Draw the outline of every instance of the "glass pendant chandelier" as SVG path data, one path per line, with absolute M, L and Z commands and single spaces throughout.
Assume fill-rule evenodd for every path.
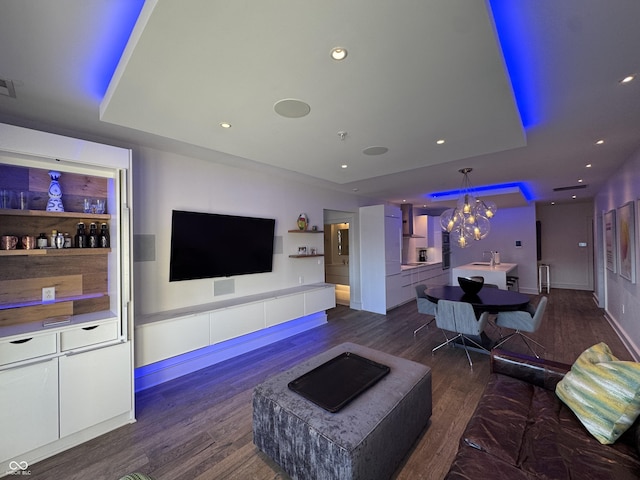
M 469 179 L 468 175 L 472 170 L 472 168 L 463 168 L 458 171 L 463 174 L 463 180 L 458 201 L 456 207 L 446 210 L 441 216 L 441 225 L 444 230 L 450 233 L 452 242 L 461 248 L 468 248 L 475 239 L 477 241 L 485 238 L 489 234 L 490 228 L 490 220 L 495 215 L 497 208 L 494 202 L 480 199 L 474 192 Z

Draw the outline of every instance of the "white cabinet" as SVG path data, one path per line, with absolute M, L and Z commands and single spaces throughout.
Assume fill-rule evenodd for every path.
M 220 343 L 326 310 L 335 307 L 335 286 L 330 284 L 311 284 L 222 301 L 191 308 L 188 315 L 183 311 L 160 312 L 144 318 L 144 322 L 136 325 L 136 367 L 152 364 L 189 352 Z
M 215 344 L 265 328 L 264 311 L 264 304 L 261 302 L 257 302 L 213 311 L 210 314 L 210 344 Z
M 41 335 L 31 336 L 7 341 L 0 341 L 0 366 L 57 353 L 56 341 L 57 342 L 55 333 Z
M 325 288 L 321 289 L 317 289 L 304 292 L 304 311 L 305 315 L 309 315 L 321 311 L 330 309 L 336 307 L 335 298 L 335 288 Z
M 304 316 L 304 295 L 293 295 L 289 296 L 278 297 L 264 302 L 265 314 L 265 326 L 268 327 L 289 321 Z
M 449 284 L 449 270 L 443 270 L 440 263 L 437 264 L 406 268 L 402 273 L 386 277 L 387 279 L 387 290 L 386 295 L 387 309 L 393 308 L 416 299 L 416 286 L 423 284 L 429 287 Z
M 115 340 L 118 338 L 119 322 L 114 320 L 106 323 L 101 323 L 91 324 L 66 331 L 60 332 L 60 338 L 61 350 L 65 351 Z
M 392 305 L 387 302 L 387 276 L 401 273 L 402 223 L 400 207 L 384 205 L 375 205 L 373 206 L 361 207 L 359 212 L 361 245 L 360 252 L 362 303 L 362 308 L 367 311 L 384 314 Z M 389 301 L 393 302 L 397 292 L 390 292 Z M 395 280 L 390 280 L 390 284 L 395 284 Z
M 165 358 L 182 354 L 209 345 L 209 313 L 203 313 L 140 326 L 137 329 L 138 338 L 135 344 L 135 363 L 136 367 L 156 362 Z
M 402 303 L 402 284 L 403 278 L 402 274 L 397 274 L 393 275 L 386 276 L 386 304 L 388 309 L 392 308 Z
M 131 335 L 133 326 L 131 270 L 132 266 L 132 215 L 131 150 L 124 149 L 0 123 L 0 177 L 10 182 L 8 189 L 33 193 L 28 210 L 0 209 L 0 235 L 34 236 L 54 229 L 74 235 L 78 223 L 104 225 L 109 232 L 110 245 L 98 248 L 24 249 L 0 252 L 1 289 L 4 295 L 0 295 L 0 444 L 0 475 L 9 470 L 7 462 L 14 460 L 31 464 L 133 421 L 134 415 Z M 47 192 L 53 170 L 58 171 L 64 211 L 47 211 Z M 105 212 L 85 212 L 85 198 L 104 201 Z M 42 302 L 42 288 L 55 286 L 55 299 Z
M 58 428 L 58 358 L 54 358 L 27 366 L 11 368 L 0 372 L 0 423 L 1 427 L 0 442 L 0 466 L 4 466 L 4 462 L 15 458 L 22 461 L 21 455 L 25 453 L 57 440 L 59 435 Z
M 64 355 L 59 358 L 60 432 L 60 437 L 65 437 L 115 417 L 131 410 L 132 386 L 130 378 L 131 366 L 129 351 L 131 345 L 127 342 L 72 355 Z
M 385 264 L 385 270 L 386 276 L 401 272 L 402 252 L 402 219 L 387 208 L 385 212 L 384 224 L 385 240 L 384 246 Z

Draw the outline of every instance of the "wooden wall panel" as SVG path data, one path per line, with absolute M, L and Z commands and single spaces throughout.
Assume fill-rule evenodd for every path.
M 21 257 L 22 256 L 13 257 L 1 257 L 0 263 L 2 274 L 2 279 L 6 280 L 74 275 L 94 275 L 94 279 L 87 284 L 91 286 L 96 278 L 103 278 L 105 283 L 102 288 L 106 288 L 106 281 L 108 273 L 107 255 L 67 256 L 67 257 L 43 255 L 39 256 Z
M 47 304 L 17 308 L 0 310 L 0 326 L 7 326 L 38 321 L 60 317 L 63 318 L 72 315 L 73 311 L 73 306 L 72 302 L 58 302 L 60 303 Z
M 83 212 L 83 198 L 94 198 L 106 199 L 109 179 L 101 177 L 97 177 L 63 172 L 59 178 L 59 182 L 62 192 L 62 199 L 65 211 L 72 212 Z M 34 199 L 32 203 L 33 209 L 46 209 L 46 204 L 48 201 L 48 189 L 51 181 L 48 171 L 37 169 L 30 169 L 29 176 L 29 189 L 33 194 L 34 197 L 39 197 L 39 200 Z
M 20 279 L 0 281 L 0 305 L 4 305 L 28 302 L 38 302 L 42 300 L 42 288 L 51 287 L 55 287 L 55 298 L 66 298 L 83 294 L 82 279 L 82 275 L 72 275 L 70 276 L 44 277 L 27 279 Z
M 73 314 L 76 315 L 87 313 L 102 311 L 108 311 L 110 308 L 110 297 L 106 295 L 100 297 L 80 300 L 73 302 Z

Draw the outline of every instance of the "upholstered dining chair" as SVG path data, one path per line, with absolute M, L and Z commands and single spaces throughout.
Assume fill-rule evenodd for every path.
M 540 327 L 547 303 L 547 297 L 543 295 L 540 299 L 535 309 L 531 306 L 525 311 L 517 311 L 499 312 L 495 322 L 498 327 L 512 329 L 516 331 L 502 338 L 493 348 L 497 348 L 515 336 L 519 336 L 524 342 L 532 353 L 538 358 L 540 358 L 532 347 L 529 342 L 533 343 L 544 349 L 546 347 L 521 332 L 535 332 Z
M 440 348 L 457 340 L 460 340 L 468 359 L 470 366 L 473 366 L 467 347 L 466 341 L 483 350 L 488 350 L 486 348 L 471 338 L 470 336 L 480 337 L 487 323 L 489 316 L 489 312 L 483 312 L 478 319 L 470 303 L 445 300 L 439 300 L 437 304 L 436 321 L 437 326 L 441 329 L 445 337 L 446 341 L 432 349 L 433 353 Z M 450 339 L 444 331 L 452 332 L 456 335 Z
M 437 304 L 429 300 L 426 295 L 424 291 L 428 288 L 423 284 L 415 286 L 416 294 L 417 307 L 419 313 L 429 315 L 431 318 L 425 323 L 414 331 L 414 337 L 421 330 L 429 325 L 435 321 L 435 317 L 437 309 Z

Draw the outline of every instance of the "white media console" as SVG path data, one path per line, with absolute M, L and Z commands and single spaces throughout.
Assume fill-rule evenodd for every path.
M 299 286 L 174 310 L 136 317 L 135 344 L 136 390 L 141 390 L 208 366 L 320 325 L 326 323 L 326 310 L 335 307 L 335 285 L 320 283 Z

